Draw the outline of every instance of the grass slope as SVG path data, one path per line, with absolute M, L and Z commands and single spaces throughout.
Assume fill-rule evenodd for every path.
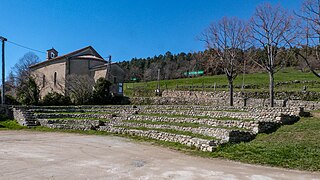
M 198 86 L 202 87 L 202 83 L 205 86 L 213 86 L 215 82 L 217 86 L 218 85 L 228 85 L 227 79 L 225 75 L 216 75 L 214 76 L 206 76 L 191 78 L 187 78 L 171 80 L 162 80 L 160 83 L 162 89 L 168 88 L 169 89 L 176 89 L 176 86 Z M 285 69 L 275 74 L 275 83 L 280 82 L 286 82 L 298 80 L 299 81 L 319 81 L 319 78 L 315 77 L 311 72 L 306 73 L 299 71 L 291 69 Z M 258 87 L 254 89 L 244 89 L 247 91 L 268 91 L 269 81 L 269 77 L 267 73 L 257 73 L 253 74 L 244 74 L 244 85 L 254 85 Z M 303 86 L 307 86 L 309 91 L 320 91 L 320 83 L 308 83 L 304 84 L 298 83 L 296 84 L 288 84 L 276 86 L 275 89 L 277 91 L 302 91 Z M 133 88 L 138 88 L 154 92 L 157 86 L 157 81 L 152 81 L 150 82 L 130 83 L 126 83 L 124 87 L 124 93 L 128 96 L 132 96 L 133 92 Z M 235 79 L 234 84 L 236 86 L 242 86 L 243 76 L 242 74 Z M 213 91 L 213 87 L 209 89 L 205 89 L 205 91 Z M 217 88 L 217 90 L 228 90 L 225 88 Z M 240 91 L 242 89 L 235 88 L 236 91 Z M 198 88 L 197 90 L 202 90 L 202 88 Z
M 252 141 L 248 143 L 243 143 L 222 147 L 212 154 L 213 157 L 221 157 L 225 158 L 249 163 L 253 163 L 297 169 L 316 171 L 320 171 L 320 119 L 312 117 L 313 118 L 303 118 L 298 122 L 293 125 L 288 125 L 281 127 L 275 132 L 271 134 L 260 134 Z

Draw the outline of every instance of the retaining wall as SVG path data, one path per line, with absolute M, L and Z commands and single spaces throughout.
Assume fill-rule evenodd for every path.
M 142 105 L 145 104 L 168 105 L 199 105 L 222 106 L 229 106 L 229 93 L 224 91 L 211 92 L 193 91 L 184 91 L 166 90 L 162 92 L 162 97 L 133 97 L 129 100 L 134 104 L 138 104 Z M 260 106 L 265 107 L 269 106 L 269 99 L 246 97 L 240 92 L 234 92 L 234 106 L 254 106 L 252 107 Z M 284 100 L 275 100 L 275 107 L 293 107 L 291 106 L 299 107 L 303 107 L 307 110 L 315 110 L 320 109 L 320 102 L 316 101 L 311 101 L 293 100 L 288 99 Z
M 165 106 L 153 105 L 151 106 L 89 106 L 81 107 L 75 106 L 53 107 L 29 106 L 16 106 L 12 108 L 15 119 L 22 125 L 28 126 L 33 125 L 39 125 L 51 128 L 62 129 L 85 130 L 94 130 L 105 131 L 113 133 L 127 134 L 146 137 L 166 141 L 176 142 L 190 146 L 194 146 L 203 151 L 211 151 L 215 149 L 217 145 L 229 142 L 234 143 L 248 141 L 254 138 L 257 133 L 264 132 L 277 128 L 282 124 L 291 124 L 299 119 L 299 115 L 303 112 L 303 108 L 278 108 L 244 107 L 231 107 L 219 106 L 215 107 L 207 106 L 179 106 L 175 105 L 171 106 Z M 181 134 L 168 133 L 161 129 L 168 129 L 199 134 L 212 137 L 212 140 L 203 137 L 204 139 L 194 137 Z M 184 126 L 180 126 L 176 124 L 157 124 L 138 122 L 145 120 L 156 122 L 170 122 L 175 123 L 180 122 L 197 123 L 205 126 L 194 126 L 190 125 Z M 195 116 L 225 117 L 238 118 L 240 120 L 220 120 L 201 118 Z M 93 117 L 105 119 L 106 122 L 99 120 L 88 120 Z M 102 112 L 111 112 L 112 114 L 99 114 L 100 110 Z M 164 114 L 161 116 L 152 116 L 153 113 Z M 165 116 L 170 115 L 181 115 L 183 116 L 171 117 Z M 142 127 L 146 128 L 146 130 L 136 130 Z M 113 117 L 114 112 L 121 113 Z M 185 117 L 182 115 L 189 115 L 195 117 Z M 96 114 L 86 113 L 87 112 L 98 112 Z M 143 115 L 142 113 L 152 113 L 147 115 Z M 76 118 L 69 120 L 62 118 Z M 69 113 L 60 113 L 62 112 L 71 112 Z M 253 118 L 249 120 L 245 119 Z
M 208 151 L 212 152 L 216 147 L 218 143 L 213 140 L 206 140 L 198 138 L 188 136 L 184 135 L 175 134 L 157 131 L 155 130 L 144 131 L 140 130 L 121 128 L 116 128 L 104 126 L 103 126 L 98 129 L 98 130 L 121 134 L 127 134 L 136 136 L 140 136 L 164 141 L 176 142 L 189 146 L 194 146 L 198 148 L 202 151 Z
M 58 129 L 64 129 L 83 130 L 96 130 L 100 126 L 104 125 L 104 122 L 97 120 L 58 120 L 38 119 L 39 122 L 41 126 Z

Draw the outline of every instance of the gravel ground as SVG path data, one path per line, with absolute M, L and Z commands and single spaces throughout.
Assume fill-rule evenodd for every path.
M 171 150 L 142 143 L 133 142 L 124 138 L 109 136 L 82 135 L 66 133 L 49 133 L 25 131 L 0 131 L 0 179 L 89 179 L 196 179 L 264 179 L 268 180 L 273 179 L 320 179 L 320 173 L 316 173 L 290 170 L 252 165 L 218 159 L 212 159 L 190 156 Z

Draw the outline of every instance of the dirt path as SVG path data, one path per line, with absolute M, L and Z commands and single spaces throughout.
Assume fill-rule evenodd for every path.
M 281 169 L 250 165 L 217 159 L 207 159 L 198 157 L 194 157 L 160 147 L 151 146 L 146 144 L 132 142 L 123 138 L 108 136 L 93 136 L 62 133 L 48 133 L 21 131 L 0 131 L 0 179 L 184 179 L 276 179 L 320 179 L 320 173 L 314 173 Z

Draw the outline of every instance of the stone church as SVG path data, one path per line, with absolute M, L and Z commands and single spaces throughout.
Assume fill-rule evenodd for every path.
M 125 75 L 121 67 L 116 63 L 111 63 L 111 59 L 108 61 L 99 55 L 93 47 L 89 46 L 84 48 L 83 48 L 61 56 L 58 55 L 58 51 L 53 48 L 48 50 L 47 51 L 47 59 L 44 61 L 34 65 L 30 66 L 31 71 L 36 80 L 37 85 L 41 88 L 40 93 L 41 98 L 50 92 L 57 92 L 65 95 L 68 94 L 66 86 L 67 87 L 68 85 L 66 80 L 69 75 L 87 75 L 95 81 L 101 77 L 104 77 L 112 83 L 111 89 L 111 93 L 115 95 L 123 95 L 123 83 Z

